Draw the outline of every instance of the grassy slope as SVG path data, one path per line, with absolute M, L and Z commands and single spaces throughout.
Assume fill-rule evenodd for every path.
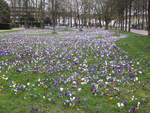
M 123 39 L 117 40 L 116 43 L 117 45 L 127 52 L 130 57 L 138 62 L 142 62 L 140 64 L 144 72 L 144 76 L 141 77 L 141 80 L 142 78 L 145 85 L 141 90 L 140 88 L 136 95 L 141 95 L 139 96 L 147 97 L 147 103 L 143 106 L 142 107 L 143 110 L 147 110 L 144 112 L 146 113 L 150 112 L 150 93 L 149 89 L 144 88 L 147 87 L 149 87 L 148 83 L 150 83 L 150 36 L 146 36 L 133 33 L 126 32 L 122 32 L 120 33 L 127 34 L 128 36 L 128 37 Z
M 150 75 L 150 65 L 149 67 L 150 61 L 150 36 L 139 35 L 134 33 L 124 32 L 120 32 L 128 35 L 128 38 L 121 39 L 116 42 L 117 45 L 127 52 L 128 52 L 128 55 L 132 58 L 140 61 L 141 59 L 142 61 L 142 65 L 141 65 L 146 73 L 145 75 L 149 77 Z
M 150 58 L 150 36 L 136 35 L 138 34 L 125 32 L 126 35 L 127 33 L 129 37 L 124 39 L 118 40 L 116 43 L 122 48 L 126 51 L 128 52 L 129 56 L 131 56 L 135 58 Z
M 17 32 L 21 30 L 7 30 L 5 31 L 0 31 L 0 33 L 4 33 Z

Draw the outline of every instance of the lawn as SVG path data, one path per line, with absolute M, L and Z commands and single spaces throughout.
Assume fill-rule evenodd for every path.
M 17 32 L 21 30 L 6 30 L 4 31 L 0 31 L 0 33 L 6 33 Z
M 150 83 L 150 36 L 141 35 L 134 33 L 125 32 L 121 32 L 119 33 L 127 34 L 128 36 L 127 38 L 121 39 L 116 41 L 116 44 L 121 48 L 128 53 L 129 56 L 137 62 L 140 62 L 140 65 L 143 70 L 143 76 L 141 76 L 141 78 L 143 81 L 144 82 Z M 149 101 L 146 107 L 144 108 L 148 110 L 147 112 L 145 111 L 146 113 L 150 112 L 149 107 L 150 109 L 150 93 L 146 93 L 144 92 L 150 91 L 150 89 L 145 90 L 145 88 L 141 88 L 143 89 L 138 93 L 144 94 L 144 93 L 146 94 L 145 97 L 148 97 L 148 101 Z M 143 87 L 145 87 L 144 85 Z
M 19 30 L 10 30 L 0 31 L 1 38 L 0 36 L 1 39 L 2 37 L 5 38 L 11 38 L 11 37 L 10 33 L 11 35 L 12 33 L 13 37 L 28 37 L 35 36 L 39 37 L 37 36 L 41 37 L 44 36 L 42 37 L 47 36 L 63 36 L 63 32 L 72 32 L 73 30 L 66 29 L 62 28 L 63 29 L 57 30 L 59 32 L 53 33 L 52 30 L 46 30 L 46 32 L 42 33 L 39 31 L 41 30 L 35 29 L 34 28 L 35 32 L 33 32 L 33 29 L 30 29 L 32 32 L 25 31 L 25 32 L 22 30 L 23 31 Z
M 94 38 L 96 39 L 103 39 L 105 37 L 99 36 L 97 37 Z
M 128 57 L 126 52 L 116 46 L 113 41 L 105 40 L 83 39 L 78 39 L 73 37 L 60 39 L 59 38 L 43 37 L 46 35 L 41 35 L 42 37 L 33 38 L 29 36 L 22 36 L 0 40 L 0 113 L 125 113 L 129 112 L 144 113 L 149 113 L 150 97 L 148 79 L 143 77 L 147 73 L 143 70 L 144 66 L 143 58 Z M 117 42 L 120 45 L 125 45 L 121 42 L 129 38 L 118 40 Z M 144 60 L 148 58 L 149 54 L 145 54 Z
M 32 34 L 19 34 L 16 36 L 23 36 L 21 37 L 26 36 L 60 36 L 60 34 L 56 33 L 41 33 L 43 34 L 39 33 L 36 33 Z
M 120 32 L 128 35 L 128 38 L 125 38 L 117 41 L 116 44 L 120 47 L 127 52 L 128 52 L 128 55 L 134 59 L 138 61 L 139 61 L 143 62 L 141 64 L 142 67 L 143 65 L 143 70 L 147 71 L 146 72 L 146 75 L 143 77 L 147 76 L 150 77 L 150 72 L 149 74 L 150 70 L 150 36 L 139 35 L 134 33 L 124 32 Z
M 150 57 L 150 36 L 139 35 L 134 33 L 123 32 L 129 36 L 128 38 L 125 38 L 117 41 L 117 44 L 123 49 L 128 52 L 129 55 L 135 58 L 145 58 L 149 59 Z

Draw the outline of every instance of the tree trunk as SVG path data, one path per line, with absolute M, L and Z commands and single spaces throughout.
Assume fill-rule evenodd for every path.
M 132 31 L 131 30 L 131 22 L 132 14 L 131 16 L 132 6 L 132 0 L 130 0 L 129 3 L 129 19 L 128 32 Z
M 105 29 L 108 30 L 108 25 L 109 23 L 107 19 L 105 21 Z
M 148 34 L 150 37 L 150 0 L 148 0 Z
M 129 1 L 126 0 L 126 2 L 125 6 L 126 4 L 125 9 L 125 31 L 127 31 L 128 21 L 128 3 L 127 2 Z
M 145 11 L 144 8 L 145 10 L 144 1 L 145 0 L 143 0 L 143 4 L 142 11 L 143 9 L 142 14 L 142 30 L 144 30 L 145 17 L 145 13 L 144 15 Z
M 44 6 L 42 5 L 46 4 L 43 2 L 46 2 L 42 0 L 40 1 L 41 3 L 41 8 L 40 6 L 41 10 L 40 8 L 41 12 L 41 18 L 40 25 L 43 30 L 44 28 Z
M 55 18 L 56 20 L 55 9 L 56 11 L 56 6 L 55 2 L 56 4 L 55 0 L 52 0 L 52 16 L 53 26 L 53 30 L 54 34 L 56 31 L 56 27 L 55 26 L 56 22 Z
M 28 21 L 28 1 L 26 0 L 25 3 L 25 16 L 26 14 L 25 19 L 25 28 L 29 28 Z
M 99 19 L 99 27 L 102 28 L 101 17 L 97 18 Z

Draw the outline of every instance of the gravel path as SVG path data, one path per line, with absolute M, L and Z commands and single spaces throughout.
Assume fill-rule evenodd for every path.
M 131 29 L 131 32 L 143 35 L 148 35 L 148 31 L 144 30 L 139 30 Z

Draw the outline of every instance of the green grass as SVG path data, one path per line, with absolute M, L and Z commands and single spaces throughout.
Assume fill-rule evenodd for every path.
M 28 95 L 31 93 L 44 95 L 43 94 L 45 93 L 44 88 L 40 87 L 36 87 L 37 89 L 35 92 L 31 87 L 31 91 L 25 91 L 18 93 L 19 94 L 15 96 L 13 92 L 12 95 L 10 90 L 6 88 L 6 92 L 0 89 L 0 113 L 41 113 L 42 111 L 46 111 L 46 113 L 93 113 L 94 110 L 98 110 L 102 112 L 99 113 L 127 113 L 131 106 L 135 105 L 136 104 L 131 102 L 126 108 L 117 108 L 116 104 L 116 100 L 113 98 L 111 101 L 110 96 L 105 96 L 99 95 L 95 96 L 91 93 L 90 88 L 91 90 L 91 84 L 90 84 L 85 87 L 85 86 L 82 87 L 82 91 L 81 92 L 78 96 L 82 98 L 86 97 L 87 101 L 79 106 L 75 107 L 71 107 L 65 106 L 59 101 L 55 104 L 45 100 L 40 97 L 41 98 L 32 98 Z M 130 33 L 128 33 L 129 37 L 124 39 L 118 40 L 116 43 L 123 49 L 128 52 L 132 59 L 136 59 L 143 58 L 141 59 L 149 58 L 149 54 L 147 50 L 145 51 L 144 52 L 142 48 L 148 47 L 148 41 L 149 41 L 148 37 L 134 34 Z M 39 78 L 43 79 L 48 78 L 49 78 L 53 75 L 47 74 L 49 73 L 43 74 L 38 74 L 27 72 L 15 72 L 16 69 L 10 67 L 11 69 L 7 72 L 8 73 L 4 72 L 0 74 L 6 74 L 9 78 L 9 82 L 14 81 L 19 84 L 27 84 L 27 82 L 33 83 Z M 150 93 L 148 89 L 149 85 L 149 83 L 148 85 L 149 80 L 145 79 L 144 83 L 145 83 L 144 87 L 139 84 L 135 84 L 135 89 L 134 93 L 136 97 L 145 98 L 145 99 L 140 107 L 142 108 L 135 113 L 149 113 L 150 103 L 150 96 L 149 98 Z M 119 88 L 122 92 L 121 91 L 120 96 L 122 99 L 127 99 L 129 103 L 130 102 L 130 98 L 132 94 L 131 95 L 126 92 L 128 92 L 128 88 L 134 88 L 129 86 L 124 87 L 120 84 Z M 83 54 L 88 53 L 87 58 L 88 56 L 88 64 L 93 64 L 98 65 L 98 60 L 95 59 L 93 50 L 89 51 L 87 51 L 83 49 Z M 25 34 L 28 36 L 49 36 L 58 35 L 56 34 L 47 33 L 43 34 Z M 0 60 L 14 60 L 14 56 L 9 56 L 7 57 L 1 57 Z M 64 70 L 60 74 L 63 75 L 70 76 L 71 72 Z M 30 112 L 32 107 L 36 107 L 40 111 Z M 0 81 L 0 88 L 6 85 L 5 81 Z M 53 88 L 48 88 L 49 92 L 55 93 Z M 56 78 L 60 75 L 57 72 L 54 74 Z M 101 87 L 100 86 L 100 91 L 105 91 L 105 88 Z M 104 93 L 110 92 L 110 94 L 114 93 L 108 90 Z M 104 38 L 102 37 L 97 37 L 97 39 Z M 51 80 L 48 84 L 52 85 Z M 24 66 L 28 65 L 30 64 L 24 64 Z M 126 47 L 126 45 L 127 44 L 130 46 Z M 26 57 L 20 60 L 24 60 L 27 56 Z M 75 54 L 76 57 L 79 54 Z M 81 62 L 83 62 L 83 59 L 81 59 Z M 75 69 L 74 67 L 73 71 L 76 71 Z M 77 72 L 79 72 L 78 68 L 77 68 Z M 110 84 L 110 88 L 112 85 L 114 84 Z M 139 54 L 142 52 L 143 55 Z M 31 64 L 29 65 L 33 65 L 35 64 Z M 69 62 L 72 63 L 72 61 Z M 144 38 L 139 38 L 142 37 Z
M 130 57 L 138 62 L 141 62 L 141 66 L 143 69 L 144 72 L 145 70 L 145 76 L 141 78 L 148 77 L 150 77 L 150 65 L 149 67 L 150 61 L 150 36 L 140 35 L 135 33 L 127 32 L 120 32 L 120 33 L 128 35 L 128 37 L 123 39 L 117 40 L 116 43 L 119 47 L 126 51 Z
M 44 34 L 40 33 L 36 33 L 38 34 L 25 34 L 25 36 L 58 36 L 60 34 L 54 33 L 42 33 Z
M 24 99 L 22 96 L 18 96 L 16 99 L 16 96 L 4 95 L 5 96 L 0 96 L 1 103 L 0 108 L 0 113 L 38 113 L 42 113 L 43 111 L 47 113 L 85 113 L 82 110 L 78 110 L 78 111 L 73 108 L 66 108 L 62 105 L 58 104 L 52 104 L 47 102 L 41 101 L 38 99 L 33 101 L 32 99 Z M 31 108 L 34 107 L 38 108 L 38 111 L 33 111 L 31 112 Z
M 143 70 L 144 74 L 144 76 L 139 77 L 144 81 L 142 82 L 146 85 L 143 85 L 143 88 L 138 88 L 140 89 L 135 92 L 135 95 L 142 97 L 147 97 L 147 99 L 145 105 L 142 105 L 142 109 L 144 110 L 144 113 L 149 113 L 150 111 L 150 89 L 148 89 L 149 85 L 148 84 L 150 81 L 150 65 L 149 67 L 150 61 L 150 36 L 140 35 L 135 33 L 125 32 L 121 32 L 119 33 L 128 35 L 128 37 L 123 39 L 117 40 L 116 43 L 119 47 L 126 51 L 131 58 L 132 59 L 136 61 L 136 62 L 140 62 L 140 65 Z M 146 87 L 148 88 L 145 88 Z
M 118 33 L 114 33 L 110 36 L 118 36 L 119 38 L 120 34 Z
M 5 31 L 0 31 L 0 33 L 6 33 L 17 32 L 21 30 L 7 30 Z
M 94 38 L 99 39 L 105 38 L 101 36 L 99 36 Z
M 126 38 L 119 40 L 116 42 L 118 46 L 122 48 L 123 49 L 128 52 L 129 56 L 136 58 L 148 58 L 146 59 L 150 58 L 150 36 L 146 36 L 140 35 L 134 33 L 124 32 L 120 32 L 128 35 L 128 38 Z
M 37 33 L 33 34 L 14 34 L 13 37 L 31 37 L 29 36 L 33 37 L 31 36 L 38 36 L 36 37 L 41 36 L 63 36 L 63 34 L 55 33 L 42 33 L 44 34 L 40 33 Z M 10 36 L 4 37 L 0 37 L 1 39 L 4 38 L 12 38 L 12 36 L 8 35 Z

